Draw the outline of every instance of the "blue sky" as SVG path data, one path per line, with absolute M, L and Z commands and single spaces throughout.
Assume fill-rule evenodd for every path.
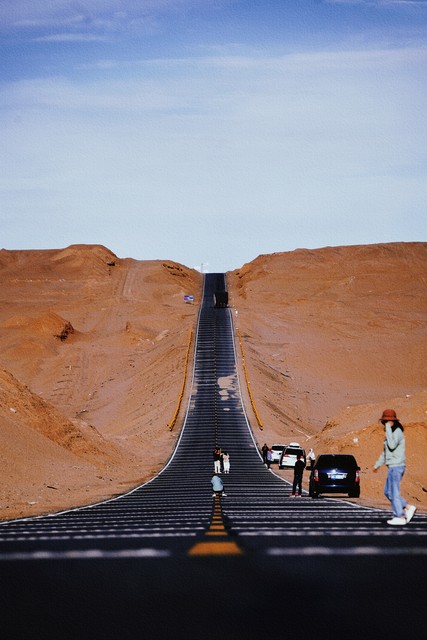
M 77 243 L 105 245 L 122 258 L 173 260 L 211 272 L 237 268 L 261 254 L 306 248 L 399 241 L 426 241 L 427 149 L 427 0 L 139 0 L 2 0 L 0 7 L 0 249 L 51 249 Z

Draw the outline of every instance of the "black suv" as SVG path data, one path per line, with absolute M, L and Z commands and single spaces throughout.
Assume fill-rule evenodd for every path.
M 347 493 L 349 497 L 358 498 L 360 495 L 360 469 L 353 455 L 345 454 L 322 454 L 318 458 L 310 475 L 309 486 L 309 496 L 316 498 L 322 493 Z

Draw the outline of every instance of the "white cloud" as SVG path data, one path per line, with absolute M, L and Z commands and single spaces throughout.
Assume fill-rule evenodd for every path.
M 31 27 L 71 25 L 84 22 L 91 24 L 108 24 L 112 25 L 116 22 L 130 22 L 139 18 L 159 15 L 173 11 L 186 10 L 190 8 L 203 8 L 206 0 L 144 0 L 138 4 L 132 0 L 83 0 L 54 0 L 36 0 L 3 0 L 0 4 L 0 22 L 2 29 L 9 28 L 13 26 L 25 28 Z M 215 3 L 220 5 L 220 0 Z
M 227 56 L 140 61 L 124 65 L 114 60 L 110 68 L 86 79 L 47 78 L 4 84 L 1 94 L 0 210 L 9 223 L 1 225 L 4 247 L 18 241 L 28 247 L 49 237 L 56 247 L 75 242 L 102 242 L 122 256 L 174 258 L 191 265 L 208 260 L 213 270 L 237 267 L 259 254 L 305 246 L 424 238 L 427 224 L 424 218 L 427 134 L 425 118 L 427 97 L 423 82 L 427 51 L 424 47 L 278 56 Z M 233 266 L 226 258 L 233 255 Z
M 417 5 L 421 7 L 427 7 L 427 3 L 426 0 L 322 0 L 326 4 L 335 4 L 358 5 L 375 6 L 400 5 L 406 5 L 410 6 L 413 5 Z
M 59 33 L 57 34 L 44 36 L 33 38 L 33 42 L 105 42 L 110 39 L 104 36 L 87 33 Z

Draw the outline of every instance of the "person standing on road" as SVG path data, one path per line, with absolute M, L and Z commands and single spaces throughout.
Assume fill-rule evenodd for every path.
M 302 494 L 302 482 L 303 474 L 305 467 L 305 462 L 302 455 L 298 455 L 295 463 L 294 470 L 294 475 L 292 491 L 291 497 L 295 497 L 296 495 L 301 496 Z
M 221 452 L 220 448 L 216 447 L 214 450 L 213 454 L 214 466 L 214 473 L 221 473 Z
M 313 449 L 311 448 L 310 448 L 307 455 L 307 462 L 308 460 L 307 468 L 312 468 L 314 467 L 315 459 L 315 454 Z
M 224 492 L 224 487 L 221 478 L 215 474 L 212 478 L 211 481 L 213 492 L 213 497 L 218 496 L 224 496 L 228 495 Z
M 272 452 L 271 448 L 268 448 L 266 454 L 266 463 L 269 470 L 272 462 Z
M 264 464 L 267 464 L 267 452 L 269 448 L 267 444 L 265 442 L 261 449 L 263 461 Z
M 224 451 L 222 454 L 222 458 L 223 468 L 224 473 L 229 473 L 230 469 L 230 457 L 228 453 Z
M 385 434 L 384 447 L 383 451 L 374 465 L 373 471 L 376 473 L 381 465 L 386 465 L 388 469 L 387 477 L 384 489 L 384 494 L 390 502 L 392 507 L 393 518 L 387 521 L 388 524 L 393 526 L 405 525 L 409 523 L 417 508 L 413 505 L 409 505 L 405 499 L 400 495 L 400 484 L 406 468 L 405 453 L 405 440 L 403 427 L 397 418 L 395 410 L 389 409 L 384 410 L 380 421 L 384 426 Z

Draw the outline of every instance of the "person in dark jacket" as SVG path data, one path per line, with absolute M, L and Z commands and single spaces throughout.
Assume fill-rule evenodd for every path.
M 294 476 L 292 492 L 291 497 L 295 497 L 296 495 L 301 496 L 302 494 L 302 483 L 303 473 L 306 465 L 302 455 L 298 455 L 295 463 L 294 470 Z
M 261 450 L 262 454 L 263 462 L 265 465 L 267 462 L 267 453 L 269 448 L 267 444 L 265 442 Z
M 214 450 L 213 454 L 214 466 L 214 473 L 221 473 L 221 449 L 217 446 Z

